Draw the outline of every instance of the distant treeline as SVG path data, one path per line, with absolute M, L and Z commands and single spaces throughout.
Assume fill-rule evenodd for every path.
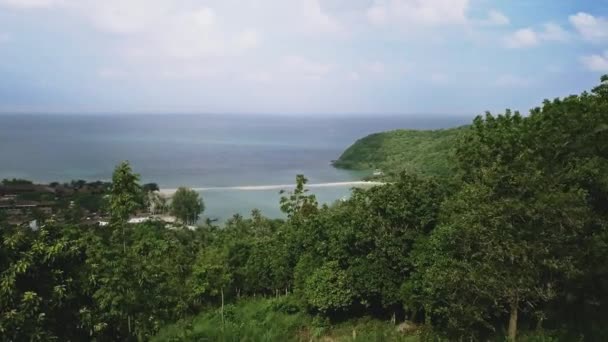
M 306 177 L 297 176 L 295 190 L 283 194 L 279 204 L 288 219 L 271 221 L 255 209 L 249 219 L 236 215 L 220 228 L 208 223 L 195 230 L 181 229 L 170 230 L 155 222 L 129 226 L 125 220 L 137 208 L 138 178 L 125 163 L 117 168 L 108 200 L 112 224 L 96 229 L 83 229 L 77 225 L 48 223 L 38 231 L 2 225 L 0 232 L 0 340 L 148 340 L 158 334 L 158 340 L 239 340 L 270 341 L 323 339 L 322 327 L 347 324 L 364 316 L 398 324 L 413 335 L 384 331 L 375 335 L 353 329 L 348 339 L 456 341 L 521 340 L 608 341 L 608 112 L 608 75 L 601 83 L 589 93 L 548 101 L 525 116 L 515 112 L 477 117 L 470 126 L 460 129 L 453 143 L 453 172 L 438 178 L 406 171 L 384 186 L 353 190 L 352 198 L 321 207 L 306 187 Z M 279 298 L 262 302 L 259 297 Z M 377 325 L 370 323 L 362 326 L 372 329 Z

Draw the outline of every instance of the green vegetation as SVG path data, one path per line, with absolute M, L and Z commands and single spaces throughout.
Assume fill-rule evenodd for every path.
M 152 341 L 236 341 L 300 341 L 304 342 L 315 341 L 351 341 L 355 338 L 361 341 L 392 341 L 419 342 L 419 335 L 406 335 L 398 331 L 394 324 L 388 322 L 366 317 L 332 325 L 328 321 L 307 314 L 302 311 L 293 296 L 283 296 L 278 298 L 258 299 L 251 299 L 226 306 L 224 310 L 224 321 L 220 309 L 207 311 L 195 317 L 182 320 L 162 329 Z
M 299 311 L 297 307 L 290 305 L 287 297 L 273 299 L 254 299 L 225 306 L 223 311 L 219 309 L 209 310 L 193 318 L 186 319 L 165 328 L 152 340 L 155 341 L 199 341 L 203 340 L 216 341 L 222 340 L 229 341 L 279 341 L 300 336 L 304 337 L 308 333 L 304 330 L 309 326 L 311 321 L 309 316 Z
M 156 183 L 147 183 L 142 186 L 142 190 L 147 193 L 148 192 L 153 192 L 158 191 L 160 190 L 158 184 Z
M 57 222 L 67 222 L 74 223 L 88 220 L 88 224 L 94 224 L 101 218 L 106 216 L 108 209 L 107 196 L 113 184 L 99 181 L 89 182 L 82 180 L 75 180 L 61 184 L 57 182 L 53 182 L 47 185 L 43 184 L 36 184 L 28 180 L 14 180 L 4 180 L 0 187 L 0 210 L 9 223 L 16 224 L 27 222 L 33 219 L 41 221 L 51 218 Z
M 360 170 L 370 170 L 379 169 L 393 178 L 403 171 L 435 176 L 449 176 L 454 170 L 452 160 L 454 149 L 458 137 L 466 128 L 454 128 L 452 129 L 423 131 L 417 130 L 397 130 L 372 134 L 357 141 L 345 151 L 332 165 L 340 168 Z
M 140 205 L 141 193 L 141 189 L 138 183 L 139 181 L 139 175 L 133 173 L 129 163 L 125 161 L 118 165 L 113 173 L 110 200 L 110 207 L 111 217 L 113 222 L 123 224 L 128 220 L 130 216 L 136 212 Z
M 12 178 L 14 179 L 3 179 L 1 183 L 2 185 L 7 186 L 27 185 L 31 185 L 33 183 L 32 182 L 28 180 L 20 179 Z
M 196 191 L 182 187 L 179 187 L 173 197 L 171 203 L 171 211 L 174 216 L 182 222 L 186 224 L 195 224 L 198 220 L 200 215 L 204 210 L 204 204 L 198 193 Z
M 116 167 L 109 199 L 112 224 L 94 229 L 47 219 L 38 230 L 3 223 L 0 230 L 0 341 L 94 340 L 223 341 L 355 341 L 607 341 L 606 319 L 608 315 L 608 246 L 608 75 L 592 92 L 546 102 L 525 117 L 516 112 L 477 117 L 469 127 L 460 129 L 453 143 L 453 173 L 449 179 L 404 172 L 385 185 L 353 191 L 351 198 L 321 207 L 306 188 L 306 177 L 298 174 L 294 191 L 284 193 L 279 204 L 288 219 L 267 219 L 255 209 L 249 219 L 236 214 L 220 228 L 209 223 L 192 230 L 182 227 L 168 229 L 161 223 L 128 224 L 128 219 L 141 203 L 141 187 L 127 162 Z

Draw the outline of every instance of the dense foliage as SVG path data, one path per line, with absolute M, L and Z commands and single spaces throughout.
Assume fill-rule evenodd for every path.
M 31 185 L 32 183 L 31 181 L 23 179 L 18 179 L 14 178 L 12 179 L 3 179 L 1 183 L 1 184 L 5 186 L 24 185 Z
M 2 340 L 148 340 L 158 333 L 157 340 L 230 340 L 275 341 L 332 338 L 336 340 L 482 340 L 503 339 L 607 341 L 608 337 L 608 264 L 608 113 L 608 77 L 604 77 L 601 84 L 591 92 L 547 102 L 524 117 L 518 113 L 479 116 L 469 127 L 461 129 L 453 143 L 453 174 L 436 178 L 405 171 L 389 183 L 366 190 L 355 190 L 349 199 L 321 206 L 306 188 L 306 177 L 298 175 L 294 190 L 284 193 L 279 204 L 288 219 L 267 219 L 256 209 L 248 219 L 237 214 L 221 227 L 205 224 L 192 231 L 185 228 L 168 229 L 161 223 L 128 224 L 126 220 L 137 206 L 138 178 L 125 163 L 116 169 L 109 201 L 114 221 L 107 227 L 87 228 L 48 221 L 39 230 L 3 225 L 0 234 L 0 335 Z
M 2 273 L 0 293 L 0 339 L 9 341 L 24 340 L 86 340 L 93 339 L 108 340 L 125 339 L 129 336 L 147 338 L 164 323 L 183 317 L 188 311 L 188 294 L 183 285 L 190 269 L 182 265 L 193 262 L 196 249 L 196 232 L 167 230 L 162 225 L 148 223 L 135 226 L 125 230 L 126 253 L 123 249 L 122 241 L 113 237 L 111 231 L 85 230 L 69 226 L 59 227 L 49 224 L 35 233 L 21 228 L 10 229 L 4 228 L 0 231 L 2 239 Z
M 204 210 L 204 204 L 202 199 L 196 191 L 184 187 L 180 187 L 173 196 L 171 204 L 171 213 L 182 222 L 186 224 L 193 224 L 197 222 L 201 214 Z
M 333 163 L 336 167 L 359 170 L 370 170 L 379 169 L 390 176 L 398 175 L 401 171 L 437 176 L 449 176 L 454 169 L 451 162 L 456 140 L 465 127 L 451 129 L 422 131 L 418 130 L 397 130 L 372 134 L 357 141 L 351 146 Z

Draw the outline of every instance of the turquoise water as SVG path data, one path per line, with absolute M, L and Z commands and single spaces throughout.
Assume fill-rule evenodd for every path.
M 162 188 L 191 187 L 226 187 L 258 185 L 293 184 L 296 174 L 304 174 L 313 183 L 340 182 L 361 179 L 362 173 L 334 169 L 329 162 L 338 158 L 342 151 L 356 140 L 370 133 L 400 128 L 429 129 L 452 127 L 470 122 L 471 117 L 441 116 L 411 116 L 323 117 L 251 115 L 101 114 L 97 115 L 19 114 L 0 114 L 0 178 L 26 178 L 40 182 L 67 181 L 74 179 L 97 180 L 109 180 L 114 166 L 122 160 L 129 160 L 144 182 L 157 182 Z M 239 190 L 217 189 L 202 192 L 207 208 L 205 216 L 224 219 L 235 213 L 246 215 L 254 208 L 261 209 L 264 214 L 275 217 L 280 216 L 278 190 Z M 349 187 L 315 188 L 314 192 L 322 202 L 331 202 L 349 194 Z

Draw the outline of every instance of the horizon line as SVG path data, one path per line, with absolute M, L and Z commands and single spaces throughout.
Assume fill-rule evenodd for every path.
M 236 111 L 232 112 L 228 111 L 219 112 L 203 111 L 105 111 L 78 111 L 74 110 L 60 111 L 39 111 L 17 110 L 13 111 L 9 110 L 0 110 L 0 115 L 105 115 L 109 116 L 124 115 L 219 115 L 237 115 L 280 116 L 308 116 L 312 115 L 317 116 L 371 116 L 386 117 L 405 116 L 445 116 L 464 117 L 480 115 L 486 112 L 479 113 L 449 112 L 354 112 L 240 112 Z

